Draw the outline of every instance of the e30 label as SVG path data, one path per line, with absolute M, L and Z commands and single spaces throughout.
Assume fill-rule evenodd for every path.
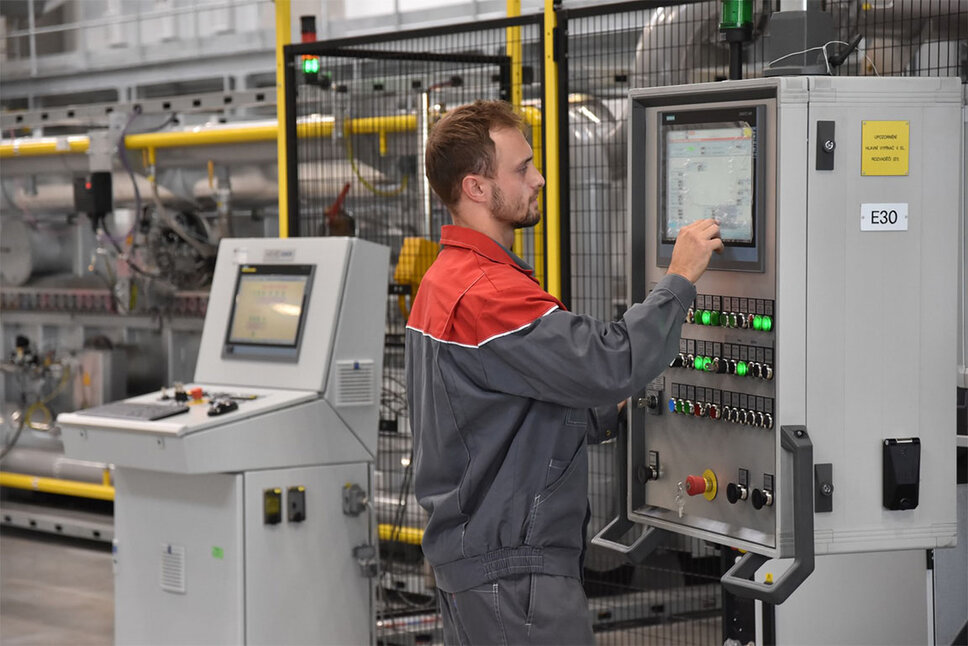
M 861 231 L 908 231 L 908 203 L 866 203 L 861 205 Z

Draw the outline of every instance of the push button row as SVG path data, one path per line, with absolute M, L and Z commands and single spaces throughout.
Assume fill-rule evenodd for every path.
M 699 325 L 718 327 L 749 329 L 768 332 L 773 329 L 774 321 L 772 316 L 739 312 L 731 312 L 690 308 L 686 316 L 686 322 Z
M 773 419 L 772 414 L 753 410 L 729 406 L 725 406 L 704 402 L 695 402 L 690 400 L 673 397 L 669 399 L 667 405 L 670 413 L 722 421 L 754 427 L 769 429 L 773 428 Z
M 678 367 L 719 374 L 728 374 L 743 377 L 747 376 L 767 380 L 772 380 L 775 372 L 769 363 L 727 359 L 722 359 L 718 357 L 711 357 L 686 353 L 680 353 L 673 360 L 669 367 L 679 368 Z

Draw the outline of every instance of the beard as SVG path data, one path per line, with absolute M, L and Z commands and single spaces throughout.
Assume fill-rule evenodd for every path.
M 522 199 L 513 203 L 507 200 L 501 189 L 494 184 L 490 204 L 490 209 L 494 217 L 500 221 L 509 224 L 516 229 L 531 227 L 540 222 L 541 216 L 536 199 L 538 195 L 537 191 L 529 200 Z

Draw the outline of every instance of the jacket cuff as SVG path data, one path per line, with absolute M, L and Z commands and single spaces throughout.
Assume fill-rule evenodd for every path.
M 602 443 L 618 436 L 619 432 L 618 426 L 620 419 L 617 403 L 600 406 L 592 409 L 592 424 L 587 434 L 587 441 L 592 444 Z
M 681 306 L 684 314 L 691 307 L 696 297 L 696 289 L 694 284 L 684 277 L 678 274 L 670 273 L 664 276 L 656 285 L 655 289 L 665 289 L 671 292 Z

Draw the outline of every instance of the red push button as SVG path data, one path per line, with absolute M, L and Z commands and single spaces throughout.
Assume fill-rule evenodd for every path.
M 691 475 L 686 477 L 686 492 L 691 496 L 700 495 L 706 493 L 707 484 L 706 480 L 703 476 Z

